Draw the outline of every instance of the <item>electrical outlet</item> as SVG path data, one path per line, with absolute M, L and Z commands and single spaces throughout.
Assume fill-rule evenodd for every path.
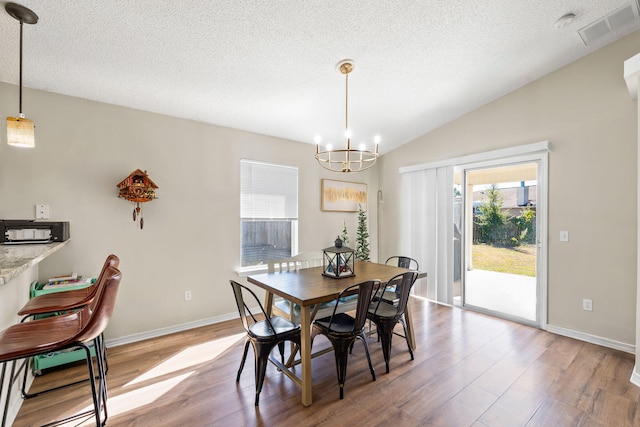
M 192 299 L 192 292 L 189 290 L 184 292 L 184 300 L 187 301 L 191 301 Z
M 583 310 L 587 311 L 591 311 L 593 310 L 592 301 L 591 299 L 583 299 Z
M 569 232 L 567 231 L 560 231 L 560 241 L 563 242 L 568 242 L 569 240 Z

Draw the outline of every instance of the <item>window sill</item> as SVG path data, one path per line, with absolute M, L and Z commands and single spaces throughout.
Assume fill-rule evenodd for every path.
M 258 265 L 260 266 L 243 267 L 237 270 L 236 271 L 237 276 L 240 277 L 246 277 L 250 275 L 257 274 L 267 273 L 267 265 Z

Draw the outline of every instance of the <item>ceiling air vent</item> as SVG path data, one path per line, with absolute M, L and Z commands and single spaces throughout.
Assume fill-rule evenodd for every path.
M 640 17 L 637 0 L 624 6 L 584 27 L 578 31 L 586 46 L 605 36 L 615 32 L 632 23 L 639 21 Z

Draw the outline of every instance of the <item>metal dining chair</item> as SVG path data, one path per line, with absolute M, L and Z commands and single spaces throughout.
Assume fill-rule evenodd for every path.
M 341 291 L 338 298 L 338 302 L 334 307 L 332 315 L 314 321 L 312 328 L 311 341 L 312 346 L 315 337 L 320 334 L 325 335 L 331 343 L 334 350 L 339 387 L 340 399 L 344 399 L 344 386 L 346 378 L 348 355 L 356 339 L 362 340 L 373 381 L 376 380 L 375 371 L 372 364 L 364 328 L 367 316 L 367 312 L 373 297 L 381 285 L 379 281 L 373 280 L 349 286 Z M 346 297 L 357 292 L 358 296 L 355 317 L 340 311 L 340 306 Z
M 381 342 L 387 373 L 390 371 L 389 364 L 392 341 L 395 326 L 399 323 L 402 324 L 411 359 L 414 360 L 413 352 L 408 336 L 406 323 L 404 319 L 404 315 L 411 289 L 418 276 L 418 271 L 410 271 L 391 278 L 374 298 L 368 309 L 367 315 L 367 319 L 371 320 L 376 326 L 378 336 Z
M 248 351 L 249 344 L 253 345 L 255 360 L 255 383 L 256 387 L 255 406 L 259 406 L 259 398 L 263 384 L 270 353 L 277 344 L 283 365 L 284 363 L 284 341 L 291 341 L 300 347 L 300 326 L 280 316 L 267 317 L 263 307 L 255 293 L 245 286 L 230 280 L 242 323 L 247 334 L 242 358 L 235 382 L 238 383 L 243 370 Z M 258 306 L 265 320 L 258 320 L 248 307 L 245 295 L 249 297 L 249 304 Z

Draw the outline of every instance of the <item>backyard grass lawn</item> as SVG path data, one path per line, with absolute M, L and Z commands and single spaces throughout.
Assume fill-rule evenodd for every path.
M 473 268 L 483 270 L 500 272 L 535 277 L 536 273 L 536 249 L 534 244 L 512 247 L 501 247 L 484 244 L 474 244 L 472 247 L 472 256 Z

